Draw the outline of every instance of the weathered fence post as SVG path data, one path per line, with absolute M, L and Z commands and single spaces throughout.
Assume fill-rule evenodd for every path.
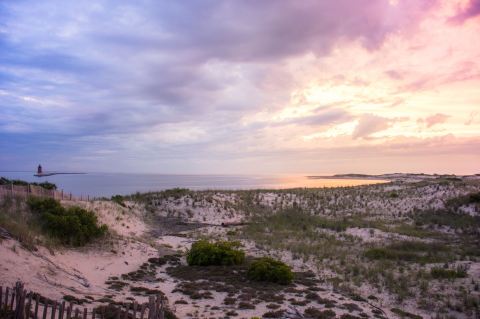
M 155 298 L 154 296 L 150 296 L 149 299 L 149 304 L 148 306 L 149 310 L 148 319 L 156 319 L 156 309 Z
M 28 319 L 30 317 L 32 301 L 32 295 L 33 293 L 31 292 L 27 295 L 29 295 L 26 309 L 25 311 L 26 315 L 26 319 Z
M 47 314 L 49 301 L 45 298 L 44 299 L 44 307 L 43 312 L 42 319 L 46 319 L 47 318 Z
M 140 319 L 144 319 L 144 317 L 146 306 L 145 304 L 142 304 L 141 309 L 141 314 Z
M 159 317 L 160 319 L 164 319 L 165 314 L 164 311 L 164 307 L 165 305 L 163 296 L 159 296 L 160 301 L 159 310 Z
M 59 319 L 63 319 L 65 308 L 65 301 L 64 301 L 60 304 L 59 309 Z
M 67 305 L 67 310 L 66 319 L 71 319 L 72 305 L 72 303 L 69 303 L 68 307 Z
M 38 292 L 35 296 L 35 302 L 34 315 L 34 319 L 38 319 L 38 312 L 40 299 L 39 296 Z
M 130 303 L 126 303 L 125 308 L 125 310 L 124 319 L 128 319 L 128 314 L 130 305 L 128 304 Z
M 54 301 L 52 304 L 52 306 L 51 319 L 55 319 L 55 315 L 57 306 L 57 302 Z
M 136 319 L 137 307 L 138 306 L 136 301 L 134 301 L 133 304 L 133 318 Z M 0 298 L 1 296 L 1 291 L 0 293 Z M 0 303 L 1 305 L 1 301 Z
M 4 311 L 7 311 L 8 304 L 9 288 L 10 287 L 6 287 L 5 298 L 4 307 Z

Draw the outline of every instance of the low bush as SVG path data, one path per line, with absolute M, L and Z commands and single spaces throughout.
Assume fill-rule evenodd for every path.
M 119 195 L 115 195 L 111 197 L 111 200 L 116 203 L 123 207 L 126 207 L 124 203 L 124 199 L 123 196 Z
M 201 240 L 194 243 L 187 254 L 187 263 L 191 266 L 197 265 L 197 266 L 220 265 L 237 265 L 243 263 L 245 257 L 245 253 L 239 249 L 240 245 L 238 242 L 222 241 L 214 243 L 205 240 Z
M 268 257 L 264 257 L 257 260 L 252 263 L 247 271 L 247 275 L 249 279 L 257 281 L 265 281 L 277 283 L 282 284 L 288 284 L 292 282 L 293 278 L 293 274 L 289 266 L 282 262 Z
M 92 240 L 105 234 L 108 230 L 106 225 L 99 226 L 97 218 L 93 212 L 77 207 L 64 208 L 58 201 L 51 199 L 30 198 L 27 203 L 31 211 L 38 216 L 40 222 L 43 229 L 51 236 L 59 240 L 62 244 L 76 246 L 80 246 L 84 245 Z
M 374 260 L 392 260 L 423 263 L 448 261 L 450 258 L 450 252 L 448 247 L 442 244 L 436 243 L 426 243 L 418 241 L 403 241 L 394 243 L 384 247 L 376 247 L 366 250 L 364 254 L 367 258 Z
M 468 214 L 462 213 L 458 213 L 448 210 L 438 210 L 436 211 L 425 211 L 414 215 L 413 218 L 416 225 L 421 226 L 428 225 L 432 225 L 447 226 L 454 229 L 461 229 L 465 231 L 472 230 L 476 231 L 480 226 L 480 216 L 472 216 Z
M 398 308 L 391 308 L 392 313 L 394 313 L 396 314 L 402 318 L 416 319 L 420 319 L 424 318 L 422 316 L 411 313 L 408 312 Z
M 0 185 L 9 185 L 22 186 L 26 186 L 30 185 L 39 186 L 45 189 L 52 190 L 56 190 L 57 188 L 56 184 L 51 183 L 46 181 L 44 182 L 38 183 L 34 182 L 30 183 L 26 181 L 13 179 L 13 180 L 8 179 L 3 177 L 0 177 Z
M 439 267 L 433 267 L 430 272 L 431 276 L 435 279 L 450 279 L 463 278 L 467 277 L 467 273 L 466 269 L 461 267 L 457 267 L 457 269 L 451 269 Z

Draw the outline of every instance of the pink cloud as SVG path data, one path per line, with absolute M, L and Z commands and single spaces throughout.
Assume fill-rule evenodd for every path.
M 358 123 L 352 135 L 353 139 L 365 138 L 372 134 L 389 128 L 391 124 L 392 120 L 387 118 L 382 117 L 371 114 L 365 114 L 360 118 Z
M 445 123 L 450 116 L 445 114 L 437 113 L 437 114 L 430 116 L 427 117 L 423 119 L 419 119 L 418 122 L 421 123 L 425 123 L 426 127 L 429 128 L 439 124 Z
M 450 22 L 454 24 L 461 24 L 467 20 L 476 17 L 480 14 L 480 0 L 470 0 L 469 4 L 462 10 L 456 15 L 450 19 Z

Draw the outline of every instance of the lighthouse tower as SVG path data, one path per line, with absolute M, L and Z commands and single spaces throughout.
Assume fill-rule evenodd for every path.
M 37 168 L 37 175 L 42 175 L 43 173 L 42 166 L 39 164 Z

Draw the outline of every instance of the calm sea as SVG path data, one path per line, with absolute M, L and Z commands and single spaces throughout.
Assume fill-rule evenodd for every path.
M 79 196 L 86 195 L 99 197 L 103 196 L 108 197 L 117 194 L 126 195 L 138 192 L 158 191 L 177 187 L 195 190 L 212 189 L 278 189 L 302 187 L 325 187 L 352 186 L 385 182 L 377 180 L 345 179 L 311 179 L 304 176 L 258 176 L 246 175 L 242 176 L 224 175 L 178 175 L 144 174 L 106 173 L 93 173 L 69 175 L 56 175 L 45 177 L 35 177 L 32 172 L 0 172 L 0 176 L 12 179 L 19 179 L 31 182 L 40 182 L 47 181 L 55 184 L 66 192 Z

